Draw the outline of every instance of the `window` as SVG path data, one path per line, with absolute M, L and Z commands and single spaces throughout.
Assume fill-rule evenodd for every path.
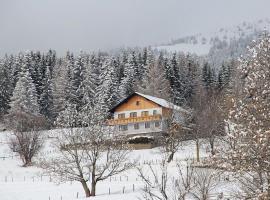
M 128 126 L 126 125 L 119 125 L 119 131 L 127 131 L 128 130 Z
M 153 115 L 157 115 L 157 110 L 153 110 Z
M 142 118 L 144 116 L 148 116 L 149 114 L 149 112 L 147 111 L 142 111 L 141 114 Z
M 137 117 L 137 112 L 131 112 L 130 115 L 131 119 L 133 117 Z
M 150 128 L 150 122 L 145 122 L 145 128 Z
M 125 113 L 120 113 L 122 114 L 118 114 L 118 119 L 122 119 L 125 118 Z
M 160 123 L 161 122 L 157 121 L 154 123 L 155 127 L 160 127 Z
M 139 106 L 140 105 L 140 101 L 136 101 L 136 105 Z
M 139 123 L 135 123 L 134 125 L 134 129 L 137 130 L 139 129 Z

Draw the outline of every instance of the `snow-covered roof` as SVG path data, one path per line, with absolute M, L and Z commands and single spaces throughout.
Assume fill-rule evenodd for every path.
M 167 100 L 152 96 L 143 94 L 138 92 L 134 92 L 133 94 L 123 100 L 115 106 L 112 110 L 113 110 L 131 97 L 135 94 L 136 94 L 145 98 L 165 108 L 167 108 L 175 110 L 186 113 L 187 113 L 189 112 L 185 109 L 181 107 L 177 106 L 172 103 L 168 101 Z
M 177 106 L 172 103 L 167 101 L 167 100 L 152 96 L 143 94 L 141 93 L 135 92 L 135 94 L 137 94 L 157 104 L 165 108 L 168 108 L 180 111 L 186 112 L 188 111 L 184 109 L 178 106 Z

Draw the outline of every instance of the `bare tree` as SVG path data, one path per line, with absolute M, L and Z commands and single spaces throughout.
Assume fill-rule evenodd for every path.
M 28 166 L 32 164 L 32 160 L 40 151 L 42 147 L 44 142 L 44 138 L 41 133 L 40 130 L 44 129 L 46 125 L 46 121 L 44 117 L 31 114 L 23 112 L 14 112 L 6 116 L 6 121 L 10 129 L 12 129 L 12 132 L 9 138 L 9 146 L 11 150 L 19 155 L 23 163 L 24 167 Z
M 163 144 L 161 149 L 162 153 L 166 154 L 167 158 L 167 162 L 171 162 L 173 159 L 176 152 L 178 151 L 182 144 L 182 142 L 187 136 L 191 130 L 190 126 L 191 122 L 190 121 L 191 117 L 191 113 L 187 110 L 180 110 L 180 108 L 173 105 L 172 105 L 170 110 L 165 114 L 165 118 L 164 125 L 166 129 L 165 133 L 162 138 L 162 144 Z
M 142 80 L 138 80 L 142 82 L 137 86 L 137 90 L 142 93 L 169 100 L 171 95 L 171 89 L 169 81 L 167 80 L 165 70 L 163 65 L 157 61 L 150 59 L 150 60 L 148 64 L 148 69 L 146 74 Z
M 207 169 L 197 168 L 194 171 L 194 182 L 196 186 L 197 187 L 194 187 L 191 193 L 194 198 L 198 200 L 209 200 L 213 193 L 214 189 L 218 186 L 220 173 L 211 169 Z
M 208 140 L 211 150 L 211 154 L 214 155 L 215 153 L 215 142 L 217 137 L 225 134 L 224 126 L 225 128 L 224 118 L 225 118 L 223 110 L 224 106 L 222 105 L 224 97 L 223 96 L 223 92 L 218 90 L 212 89 L 207 89 L 199 83 L 193 102 L 194 104 L 194 114 L 193 112 L 195 126 L 194 131 L 194 138 L 196 141 L 197 160 L 199 163 L 199 151 L 200 141 L 199 143 L 200 138 L 204 138 Z
M 177 165 L 178 169 L 178 179 L 175 180 L 175 193 L 177 197 L 173 199 L 182 200 L 186 200 L 188 195 L 190 195 L 191 192 L 196 186 L 193 179 L 194 175 L 194 166 L 193 168 L 187 160 L 184 167 L 179 164 Z
M 214 188 L 215 190 L 219 183 L 219 177 L 220 173 L 216 171 L 208 169 L 201 169 L 195 168 L 187 161 L 180 164 L 179 162 L 177 165 L 177 175 L 169 174 L 169 165 L 164 158 L 162 162 L 156 169 L 154 165 L 147 165 L 146 169 L 138 168 L 139 175 L 142 179 L 145 185 L 143 189 L 143 198 L 153 200 L 185 200 L 193 198 L 200 200 L 208 200 L 213 194 Z
M 87 127 L 72 127 L 78 115 L 71 108 L 70 112 L 65 111 L 65 117 L 60 118 L 62 126 L 65 124 L 71 126 L 61 131 L 55 143 L 58 154 L 58 157 L 44 158 L 40 164 L 46 171 L 46 172 L 54 177 L 56 181 L 60 182 L 73 181 L 77 181 L 81 183 L 85 192 L 85 197 L 95 196 L 97 183 L 110 177 L 130 169 L 134 167 L 136 162 L 129 159 L 129 153 L 130 151 L 126 146 L 123 141 L 116 141 L 113 135 L 113 130 L 110 129 L 105 125 L 103 120 L 98 121 L 99 119 L 99 113 L 94 110 L 89 111 L 89 115 L 85 116 L 85 124 L 87 121 Z M 88 182 L 92 183 L 90 188 Z
M 143 194 L 142 194 L 144 199 L 155 200 L 169 200 L 171 195 L 169 182 L 170 180 L 168 173 L 168 162 L 163 158 L 161 163 L 157 166 L 156 170 L 153 165 L 149 164 L 147 166 L 146 170 L 142 169 L 144 168 L 138 168 L 137 167 L 139 176 L 143 181 L 145 185 L 143 189 Z

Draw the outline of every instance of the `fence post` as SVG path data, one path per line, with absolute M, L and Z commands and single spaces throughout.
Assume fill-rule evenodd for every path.
M 7 176 L 5 176 L 5 182 L 7 182 Z
M 78 191 L 76 196 L 77 198 L 78 200 L 79 195 Z
M 135 190 L 135 185 L 133 183 L 133 193 Z
M 110 186 L 109 188 L 109 196 L 111 192 L 110 190 Z
M 125 192 L 125 187 L 123 187 L 123 195 Z

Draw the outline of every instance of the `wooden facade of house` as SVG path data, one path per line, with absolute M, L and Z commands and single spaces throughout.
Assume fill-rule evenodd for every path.
M 180 112 L 186 112 L 185 110 L 163 99 L 135 92 L 131 95 L 122 101 L 113 108 L 111 110 L 113 118 L 108 121 L 109 126 L 114 126 L 117 134 L 124 135 L 152 135 L 164 132 L 166 132 L 166 120 L 171 114 L 173 110 L 177 110 Z

